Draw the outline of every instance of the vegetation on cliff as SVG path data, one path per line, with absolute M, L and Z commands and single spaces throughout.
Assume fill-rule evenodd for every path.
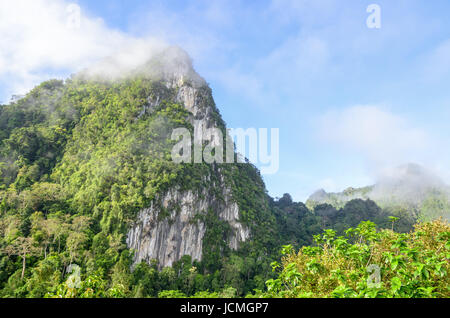
M 433 278 L 447 279 L 448 253 L 448 226 L 441 223 L 424 224 L 411 234 L 398 234 L 391 231 L 409 233 L 417 219 L 406 215 L 392 225 L 391 211 L 380 207 L 371 200 L 352 200 L 337 208 L 325 203 L 310 209 L 302 203 L 293 202 L 287 194 L 277 201 L 269 197 L 257 169 L 249 163 L 223 164 L 175 164 L 170 159 L 172 127 L 185 127 L 192 131 L 188 110 L 175 100 L 175 89 L 144 76 L 138 76 L 117 82 L 90 81 L 75 77 L 65 81 L 52 80 L 39 85 L 23 98 L 7 105 L 0 106 L 0 297 L 233 297 L 249 295 L 266 296 L 323 296 L 392 295 L 392 284 L 397 287 L 395 296 L 447 296 L 448 292 L 439 284 L 428 283 Z M 218 218 L 215 211 L 199 211 L 199 219 L 206 224 L 202 261 L 194 260 L 186 255 L 169 267 L 159 270 L 157 262 L 133 264 L 133 251 L 128 249 L 126 243 L 127 230 L 139 211 L 158 199 L 158 195 L 174 186 L 200 192 L 206 188 L 220 197 L 221 191 L 205 181 L 205 176 L 216 179 L 219 170 L 240 209 L 240 221 L 251 231 L 251 237 L 235 251 L 226 246 L 230 226 Z M 404 273 L 396 279 L 388 273 L 389 283 L 377 292 L 358 289 L 368 257 L 384 263 L 396 258 Z M 330 257 L 345 257 L 347 263 L 343 275 L 351 275 L 355 270 L 359 279 L 349 280 L 341 287 L 331 272 L 340 268 L 327 268 Z M 326 288 L 310 282 L 302 289 L 297 288 L 307 283 L 310 275 L 301 273 L 313 258 L 317 259 L 318 280 L 325 267 Z M 285 248 L 280 273 L 272 272 L 271 264 L 281 259 L 280 248 L 288 243 L 303 252 L 297 257 Z M 366 241 L 357 243 L 333 236 L 364 230 L 371 234 Z M 213 118 L 221 129 L 226 129 L 212 99 L 209 88 L 205 87 Z M 431 235 L 430 229 L 436 230 L 435 245 L 413 241 L 417 233 L 425 232 L 424 237 Z M 349 232 L 348 228 L 357 226 L 361 221 L 372 221 L 388 231 L 375 232 L 375 225 L 367 223 Z M 421 263 L 427 271 L 426 283 L 414 276 Z M 418 294 L 409 293 L 412 285 L 425 288 Z M 389 251 L 393 241 L 405 240 L 397 248 Z M 372 254 L 375 247 L 391 255 Z M 317 235 L 325 230 L 328 236 L 318 240 Z M 434 201 L 426 201 L 429 210 L 435 207 Z M 402 266 L 410 257 L 417 265 L 409 264 Z M 294 273 L 292 264 L 298 264 Z

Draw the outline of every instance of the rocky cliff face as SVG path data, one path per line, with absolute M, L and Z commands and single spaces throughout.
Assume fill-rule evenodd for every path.
M 231 225 L 232 233 L 228 238 L 228 246 L 232 249 L 238 249 L 239 243 L 248 239 L 250 234 L 248 229 L 239 222 L 239 207 L 232 199 L 229 192 L 224 190 L 224 202 L 206 191 L 200 194 L 189 191 L 183 192 L 173 188 L 161 198 L 161 206 L 155 202 L 148 208 L 143 210 L 139 213 L 137 221 L 128 234 L 127 242 L 128 246 L 136 251 L 135 262 L 146 261 L 157 259 L 160 267 L 170 266 L 184 255 L 189 255 L 194 259 L 199 261 L 202 259 L 203 241 L 206 229 L 205 223 L 195 217 L 206 212 L 213 208 L 219 219 L 227 222 Z M 163 212 L 165 215 L 164 219 L 160 218 Z
M 225 183 L 220 169 L 216 169 L 209 175 L 204 175 L 205 182 L 210 185 L 200 191 L 183 190 L 175 186 L 163 194 L 159 194 L 149 207 L 139 212 L 136 222 L 128 232 L 127 241 L 128 246 L 136 251 L 135 258 L 135 263 L 142 261 L 158 260 L 160 268 L 171 265 L 185 255 L 189 255 L 199 262 L 202 258 L 206 225 L 199 216 L 203 215 L 209 211 L 213 211 L 219 220 L 227 222 L 231 228 L 231 233 L 226 238 L 228 247 L 232 249 L 238 249 L 241 242 L 246 241 L 250 236 L 250 230 L 240 223 L 240 208 L 232 196 L 232 191 Z M 190 113 L 188 120 L 195 126 L 201 126 L 203 130 L 222 125 L 216 120 L 221 120 L 213 101 L 210 90 L 203 79 L 192 69 L 191 59 L 184 52 L 177 48 L 170 48 L 164 56 L 164 65 L 169 65 L 170 72 L 161 67 L 161 63 L 149 63 L 151 74 L 157 74 L 166 88 L 172 90 L 175 102 L 183 105 Z M 141 115 L 157 106 L 166 96 L 151 95 L 148 99 L 148 105 L 142 110 Z M 210 180 L 219 180 L 214 183 Z M 156 67 L 156 73 L 152 65 Z

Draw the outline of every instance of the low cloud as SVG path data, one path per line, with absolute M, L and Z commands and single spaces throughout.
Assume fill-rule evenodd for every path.
M 92 16 L 84 7 L 80 7 L 69 0 L 18 0 L 14 1 L 0 1 L 0 86 L 0 101 L 6 102 L 13 94 L 24 94 L 37 84 L 50 78 L 64 78 L 73 73 L 79 72 L 89 66 L 91 74 L 113 77 L 133 69 L 164 49 L 167 44 L 177 43 L 187 50 L 192 56 L 208 60 L 217 60 L 221 52 L 227 49 L 228 43 L 217 38 L 218 33 L 210 29 L 212 24 L 216 29 L 226 27 L 232 21 L 234 5 L 224 2 L 204 2 L 188 5 L 179 12 L 170 12 L 163 4 L 151 3 L 145 5 L 139 14 L 135 14 L 133 21 L 126 32 L 109 27 L 101 18 Z M 77 19 L 77 9 L 81 15 Z
M 76 5 L 64 0 L 15 0 L 15 1 L 0 1 L 0 60 L 0 83 L 4 90 L 2 100 L 13 94 L 23 94 L 34 85 L 51 77 L 65 77 L 68 73 L 75 72 L 100 59 L 113 54 L 122 48 L 135 45 L 139 40 L 121 32 L 108 27 L 102 19 L 91 17 Z

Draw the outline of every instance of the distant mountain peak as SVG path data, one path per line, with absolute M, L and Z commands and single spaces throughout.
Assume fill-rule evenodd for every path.
M 409 163 L 382 171 L 375 185 L 362 188 L 348 188 L 341 192 L 335 193 L 328 193 L 321 189 L 312 194 L 307 201 L 307 205 L 311 208 L 319 204 L 326 203 L 339 207 L 345 205 L 345 203 L 354 199 L 371 199 L 383 206 L 388 206 L 394 204 L 404 204 L 416 206 L 420 206 L 430 195 L 440 194 L 450 198 L 450 191 L 448 186 L 436 175 L 428 169 L 418 164 L 413 163 Z

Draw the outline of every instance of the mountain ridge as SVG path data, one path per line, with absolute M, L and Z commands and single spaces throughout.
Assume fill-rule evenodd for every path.
M 177 47 L 163 49 L 139 66 L 127 64 L 110 73 L 104 71 L 105 66 L 114 67 L 117 63 L 112 59 L 89 75 L 85 71 L 65 80 L 49 80 L 35 87 L 26 96 L 0 108 L 0 297 L 156 297 L 167 294 L 205 295 L 208 290 L 230 297 L 266 289 L 266 282 L 275 277 L 272 265 L 281 258 L 280 250 L 288 243 L 297 248 L 314 244 L 314 237 L 324 230 L 333 229 L 340 235 L 349 227 L 364 221 L 376 222 L 379 228 L 395 228 L 388 216 L 397 214 L 381 208 L 372 200 L 352 199 L 338 209 L 324 203 L 310 209 L 302 202 L 294 202 L 288 193 L 276 201 L 269 196 L 259 170 L 250 163 L 175 163 L 171 151 L 177 141 L 171 138 L 173 129 L 183 128 L 192 135 L 195 129 L 219 128 L 226 137 L 226 126 L 214 101 L 211 89 L 193 68 L 191 59 Z M 415 220 L 408 216 L 395 224 L 396 230 L 408 232 Z M 72 270 L 78 266 L 81 284 L 80 289 L 71 288 Z M 175 59 L 165 67 L 166 60 Z M 206 139 L 201 149 L 206 149 Z
M 409 163 L 386 171 L 374 185 L 358 188 L 350 187 L 341 192 L 332 192 L 328 193 L 322 189 L 316 191 L 306 201 L 307 206 L 311 209 L 320 204 L 330 204 L 337 208 L 343 207 L 346 202 L 356 199 L 368 199 L 373 200 L 383 208 L 392 208 L 402 206 L 408 207 L 411 211 L 415 210 L 412 216 L 427 219 L 433 219 L 439 216 L 449 219 L 450 215 L 447 209 L 450 205 L 450 187 L 444 183 L 441 179 L 425 168 L 417 164 Z M 438 209 L 434 206 L 434 211 L 426 211 L 433 200 L 437 200 L 444 205 Z

